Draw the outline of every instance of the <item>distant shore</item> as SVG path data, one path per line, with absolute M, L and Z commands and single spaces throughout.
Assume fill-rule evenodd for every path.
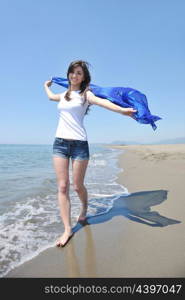
M 185 277 L 185 242 L 184 237 L 185 227 L 184 223 L 185 217 L 184 185 L 185 171 L 185 144 L 174 144 L 170 145 L 133 145 L 127 146 L 111 145 L 106 147 L 125 149 L 124 153 L 120 155 L 117 165 L 123 169 L 118 175 L 117 181 L 128 189 L 130 194 L 127 196 L 122 196 L 116 201 L 112 210 L 105 215 L 89 218 L 86 226 L 76 225 L 76 232 L 74 236 L 65 248 L 52 247 L 41 253 L 36 257 L 9 272 L 7 277 L 101 277 Z

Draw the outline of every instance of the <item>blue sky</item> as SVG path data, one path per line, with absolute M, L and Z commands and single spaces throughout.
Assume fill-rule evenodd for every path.
M 69 1 L 57 0 L 48 1 L 44 0 L 32 1 L 9 0 L 1 2 L 1 16 L 0 21 L 1 43 L 0 68 L 1 78 L 0 143 L 51 144 L 53 142 L 58 121 L 57 102 L 49 101 L 45 93 L 43 86 L 44 81 L 56 76 L 66 77 L 67 68 L 72 60 L 81 59 L 88 61 L 91 65 L 92 83 L 102 86 L 120 86 L 136 88 L 145 94 L 152 114 L 160 116 L 164 119 L 156 122 L 158 127 L 155 132 L 150 125 L 139 124 L 133 119 L 97 106 L 92 106 L 90 113 L 85 118 L 84 122 L 90 143 L 99 142 L 111 142 L 115 140 L 133 141 L 144 143 L 185 136 L 185 87 L 184 83 L 185 73 L 185 1 L 181 0 L 92 0 L 73 0 Z M 52 87 L 53 92 L 63 92 L 65 89 L 56 85 Z

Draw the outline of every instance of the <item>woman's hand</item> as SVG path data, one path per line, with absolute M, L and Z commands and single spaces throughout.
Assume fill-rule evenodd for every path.
M 133 115 L 136 111 L 137 112 L 138 111 L 132 108 L 122 108 L 121 113 L 121 114 L 129 116 L 135 119 Z
M 47 95 L 49 99 L 53 101 L 58 101 L 56 102 L 60 101 L 60 94 L 56 94 L 52 92 L 49 88 L 52 84 L 52 80 L 47 80 L 49 81 L 45 81 L 44 84 L 44 88 Z
M 45 80 L 44 86 L 50 87 L 52 85 L 52 81 L 51 80 L 47 80 L 46 82 Z

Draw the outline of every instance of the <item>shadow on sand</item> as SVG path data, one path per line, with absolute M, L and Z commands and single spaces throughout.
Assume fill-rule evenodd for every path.
M 161 215 L 156 211 L 151 211 L 151 207 L 160 204 L 167 199 L 167 195 L 168 191 L 164 190 L 157 190 L 153 191 L 145 191 L 133 193 L 127 196 L 123 195 L 118 196 L 118 198 L 114 201 L 113 206 L 109 211 L 103 214 L 99 215 L 92 216 L 88 216 L 85 222 L 81 223 L 77 223 L 73 228 L 73 232 L 76 232 L 86 225 L 90 225 L 102 223 L 108 221 L 116 216 L 122 216 L 127 218 L 133 221 L 141 223 L 149 226 L 156 227 L 162 227 L 174 224 L 181 223 L 181 221 L 176 220 L 165 217 Z M 114 197 L 110 197 L 110 201 L 111 199 Z

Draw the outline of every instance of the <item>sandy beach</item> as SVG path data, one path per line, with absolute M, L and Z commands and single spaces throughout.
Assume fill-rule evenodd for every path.
M 117 181 L 128 189 L 129 195 L 127 196 L 120 195 L 120 198 L 116 200 L 112 209 L 105 215 L 94 217 L 89 217 L 85 226 L 77 224 L 74 229 L 75 234 L 68 244 L 63 248 L 51 247 L 29 261 L 12 270 L 6 277 L 33 277 L 52 278 L 61 277 L 65 278 L 74 277 L 140 277 L 158 277 L 185 277 L 185 241 L 184 237 L 185 227 L 185 199 L 184 195 L 185 175 L 185 144 L 177 144 L 173 145 L 151 145 L 109 146 L 124 149 L 124 153 L 119 156 L 118 164 L 123 170 L 118 175 Z

